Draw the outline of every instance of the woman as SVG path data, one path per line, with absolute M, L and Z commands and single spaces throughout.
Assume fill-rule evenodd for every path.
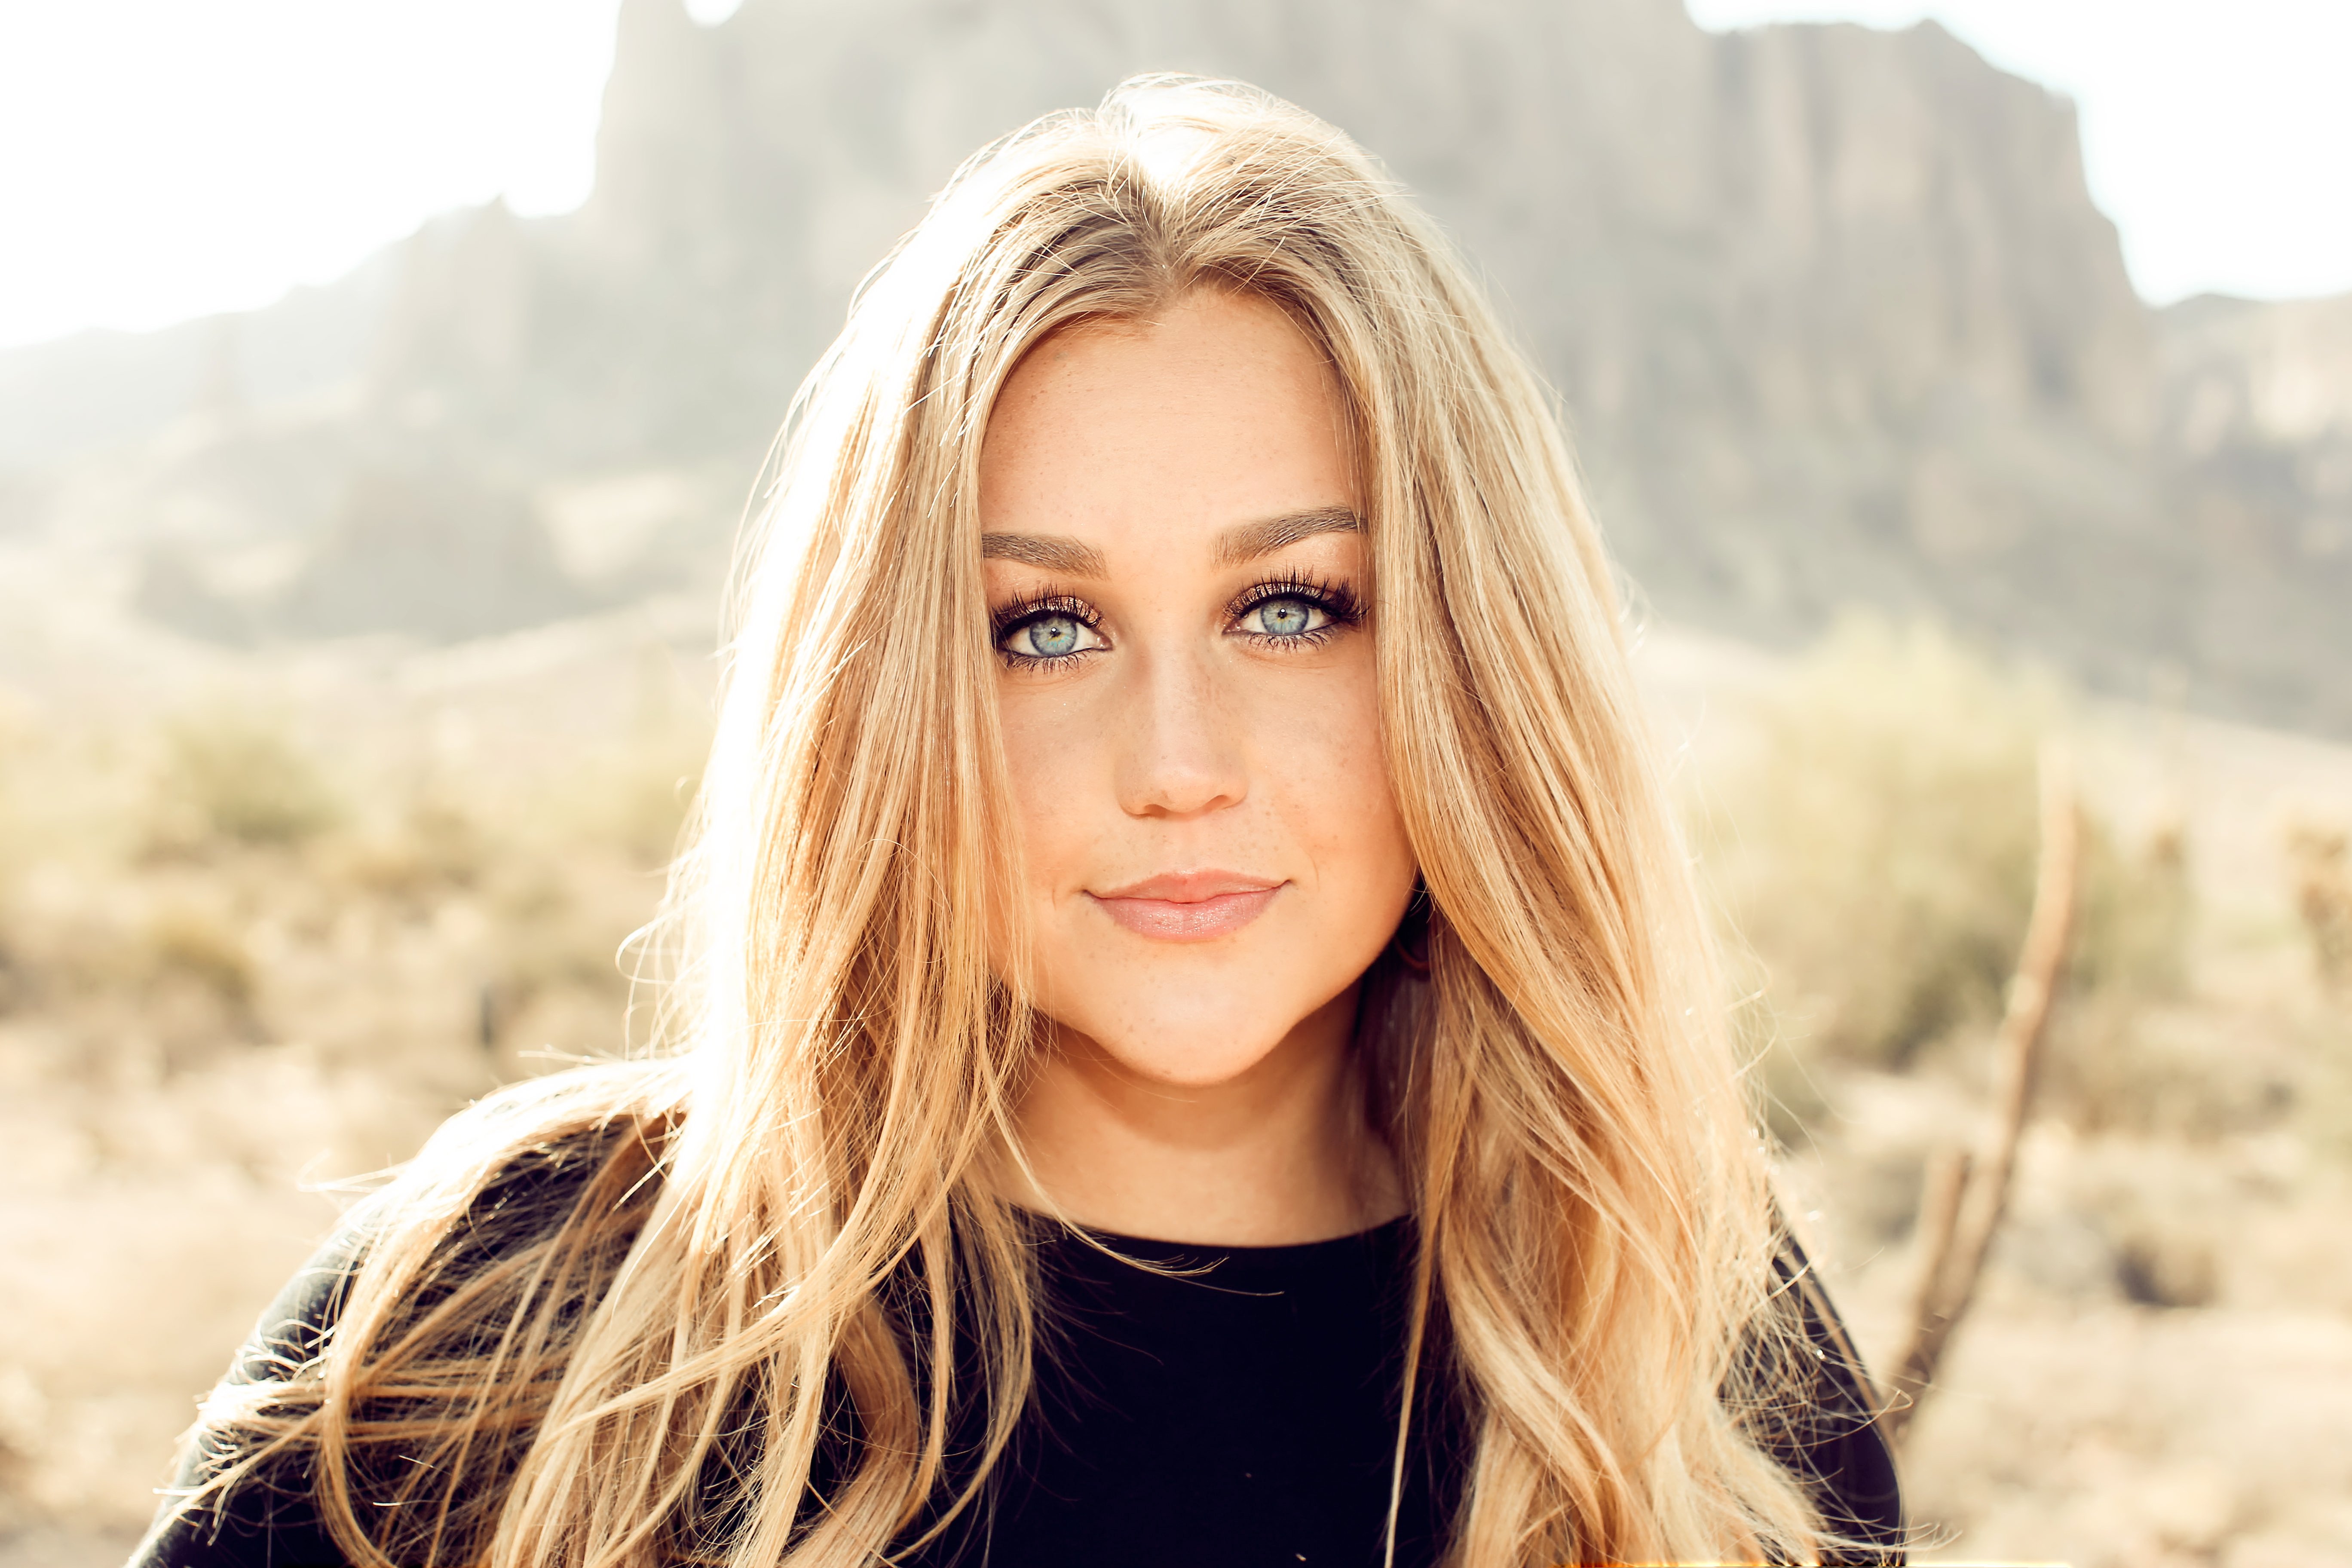
M 1900 1523 L 1860 1371 L 1776 1218 L 1730 1061 L 1692 886 L 1647 754 L 1607 568 L 1545 397 L 1434 229 L 1336 132 L 1244 88 L 1157 79 L 1031 127 L 974 160 L 866 289 L 798 405 L 774 485 L 745 555 L 719 730 L 667 918 L 668 1051 L 513 1087 L 453 1121 L 295 1285 L 212 1402 L 146 1561 L 548 1564 L 1892 1561 Z

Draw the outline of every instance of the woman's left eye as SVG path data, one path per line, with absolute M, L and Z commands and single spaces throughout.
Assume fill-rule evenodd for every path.
M 998 650 L 1011 658 L 1034 664 L 1065 661 L 1078 654 L 1108 646 L 1097 631 L 1076 612 L 1048 608 L 1037 611 L 1005 627 L 999 637 Z
M 1322 629 L 1331 624 L 1332 617 L 1327 609 L 1302 597 L 1278 596 L 1261 601 L 1245 611 L 1239 619 L 1240 630 L 1276 637 L 1294 637 Z

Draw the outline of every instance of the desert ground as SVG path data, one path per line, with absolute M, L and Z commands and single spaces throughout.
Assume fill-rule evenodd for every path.
M 1702 875 L 1722 914 L 1738 1024 L 1791 1200 L 1867 1352 L 1884 1362 L 1906 1327 L 1923 1169 L 1981 1128 L 1991 1030 L 2032 893 L 2037 761 L 2054 736 L 2073 759 L 2091 830 L 2074 957 L 2052 1028 L 2007 1226 L 1903 1456 L 1926 1561 L 2281 1568 L 2352 1563 L 2352 749 L 2221 724 L 2175 709 L 2095 702 L 1932 631 L 1852 622 L 1809 653 L 1780 656 L 1648 626 L 1636 655 Z M 0 572 L 0 1565 L 119 1562 L 151 1511 L 177 1434 L 256 1314 L 365 1177 L 409 1156 L 438 1120 L 500 1081 L 626 1046 L 625 938 L 649 915 L 708 729 L 710 623 L 698 602 L 665 602 L 448 648 L 373 639 L 231 653 L 117 619 L 61 565 L 26 560 Z

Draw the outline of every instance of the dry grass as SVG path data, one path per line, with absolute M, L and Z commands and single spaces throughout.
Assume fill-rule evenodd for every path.
M 335 1219 L 335 1184 L 404 1159 L 444 1116 L 500 1080 L 619 1047 L 628 984 L 616 954 L 649 912 L 705 736 L 698 683 L 638 626 L 621 621 L 455 655 L 349 656 L 349 664 L 295 679 L 260 660 L 152 713 L 120 710 L 87 719 L 36 689 L 0 696 L 0 1563 L 117 1560 L 151 1510 L 173 1439 L 262 1305 Z
M 2314 954 L 2321 983 L 2334 994 L 2352 989 L 2352 854 L 2347 854 L 2352 836 L 2339 826 L 2324 826 L 2307 822 L 2296 824 L 2288 833 L 2288 844 L 2297 868 L 2296 908 L 2312 941 Z
M 1891 1354 L 1916 1279 L 1915 1217 L 1928 1158 L 1973 1136 L 1985 1111 L 1990 1026 L 2030 904 L 2035 748 L 2059 735 L 2083 761 L 2093 826 L 2083 916 L 2011 1207 L 1983 1293 L 1912 1433 L 1905 1461 L 1916 1517 L 1940 1542 L 1923 1560 L 2277 1565 L 2352 1563 L 2352 1013 L 2340 988 L 2345 852 L 2330 828 L 2352 805 L 2352 753 L 2150 713 L 2095 709 L 1935 632 L 1855 622 L 1793 664 L 1654 658 L 1704 858 L 1755 991 L 1747 1016 L 1789 1181 L 1867 1350 Z
M 1925 628 L 1899 633 L 1874 620 L 1852 620 L 1747 711 L 1739 747 L 1710 761 L 1702 849 L 1733 926 L 1752 952 L 1765 1007 L 1753 1016 L 1811 1052 L 1851 1062 L 1901 1068 L 1952 1030 L 1993 1017 L 2031 907 L 2034 859 L 2036 746 L 2053 701 L 2003 681 L 1948 640 Z

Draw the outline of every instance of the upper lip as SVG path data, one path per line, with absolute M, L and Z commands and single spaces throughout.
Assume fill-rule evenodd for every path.
M 1282 879 L 1254 877 L 1223 870 L 1213 869 L 1190 872 L 1161 874 L 1117 888 L 1094 892 L 1095 898 L 1149 900 L 1180 903 L 1195 903 L 1225 895 L 1267 891 L 1282 885 Z

